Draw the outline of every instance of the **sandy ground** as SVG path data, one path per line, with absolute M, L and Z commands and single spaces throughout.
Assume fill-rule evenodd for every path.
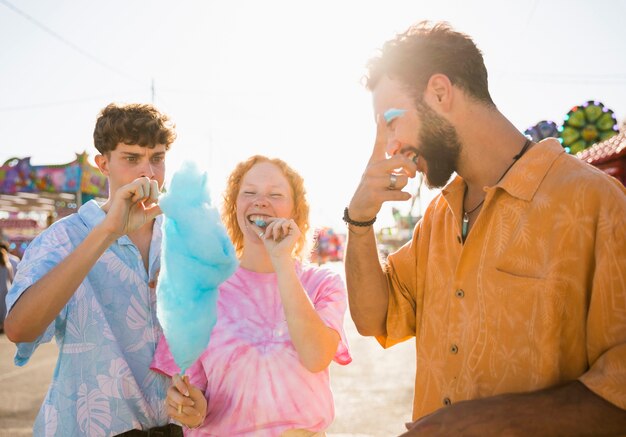
M 347 366 L 331 365 L 331 382 L 336 402 L 336 419 L 326 434 L 330 437 L 385 437 L 399 435 L 405 430 L 404 423 L 410 420 L 413 392 L 413 381 L 415 366 L 414 342 L 410 341 L 384 351 L 373 338 L 361 338 L 348 315 L 345 326 L 350 345 L 353 362 Z M 0 385 L 2 392 L 0 399 L 0 436 L 32 436 L 31 427 L 50 382 L 57 356 L 57 348 L 54 342 L 41 346 L 27 365 L 21 368 L 14 366 L 13 359 L 15 348 L 4 335 L 0 335 Z M 329 266 L 342 273 L 343 265 L 337 264 Z

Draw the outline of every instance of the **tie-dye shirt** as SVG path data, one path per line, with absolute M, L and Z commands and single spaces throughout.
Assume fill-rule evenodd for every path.
M 257 273 L 241 268 L 219 287 L 218 318 L 207 349 L 196 363 L 187 370 L 190 382 L 203 390 L 208 400 L 207 416 L 202 428 L 187 431 L 186 436 L 240 436 L 271 437 L 280 435 L 284 430 L 301 428 L 313 431 L 324 431 L 334 419 L 334 405 L 329 383 L 329 369 L 313 374 L 303 366 L 291 341 L 281 301 L 276 273 Z M 351 361 L 343 325 L 346 303 L 345 287 L 340 276 L 328 270 L 297 263 L 296 270 L 301 282 L 322 321 L 340 334 L 340 341 L 333 361 L 346 365 Z M 169 375 L 179 372 L 163 338 L 157 349 L 152 367 Z
M 161 217 L 155 221 L 149 255 L 149 277 L 138 249 L 127 236 L 121 237 L 105 251 L 57 317 L 36 341 L 17 345 L 15 364 L 21 366 L 27 363 L 37 346 L 55 337 L 60 350 L 52 382 L 35 422 L 33 432 L 35 436 L 107 436 L 119 434 L 134 428 L 143 429 L 167 424 L 169 420 L 163 405 L 168 385 L 167 378 L 149 370 L 150 365 L 161 330 L 156 318 L 154 290 L 148 287 L 148 280 L 159 269 L 159 254 L 161 238 Z M 78 212 L 55 223 L 35 239 L 27 249 L 7 299 L 7 305 L 10 309 L 23 292 L 69 255 L 84 239 L 91 230 L 104 219 L 105 214 L 94 200 L 81 207 Z

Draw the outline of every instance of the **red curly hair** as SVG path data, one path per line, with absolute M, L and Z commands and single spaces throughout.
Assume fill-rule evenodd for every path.
M 292 218 L 302 233 L 294 247 L 294 256 L 301 260 L 306 246 L 306 235 L 309 229 L 309 206 L 302 176 L 281 159 L 275 158 L 270 158 L 260 155 L 255 155 L 239 163 L 228 177 L 227 184 L 224 194 L 221 214 L 223 222 L 236 250 L 237 256 L 241 256 L 243 249 L 243 234 L 238 224 L 237 217 L 236 201 L 239 194 L 243 177 L 255 164 L 267 162 L 272 164 L 279 168 L 288 181 L 292 191 L 294 205 Z

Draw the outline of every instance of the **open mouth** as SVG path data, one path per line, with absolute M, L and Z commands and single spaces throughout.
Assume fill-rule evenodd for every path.
M 264 228 L 269 224 L 268 220 L 269 216 L 265 215 L 253 214 L 247 217 L 249 222 L 259 227 Z

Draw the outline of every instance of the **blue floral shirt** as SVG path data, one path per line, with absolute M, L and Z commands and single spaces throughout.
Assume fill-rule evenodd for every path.
M 14 363 L 19 366 L 26 364 L 39 344 L 50 341 L 54 335 L 60 350 L 52 382 L 35 422 L 33 432 L 35 436 L 111 436 L 136 428 L 140 430 L 169 423 L 164 404 L 168 383 L 167 378 L 149 370 L 161 329 L 156 318 L 156 301 L 155 290 L 148 287 L 149 278 L 153 278 L 160 265 L 161 216 L 155 221 L 149 255 L 149 273 L 145 268 L 139 250 L 126 235 L 121 237 L 105 251 L 58 316 L 35 342 L 18 344 Z M 81 207 L 78 212 L 55 223 L 31 242 L 24 256 L 12 287 L 7 297 L 7 307 L 11 308 L 23 292 L 71 253 L 84 239 L 91 230 L 104 219 L 105 214 L 94 200 Z

